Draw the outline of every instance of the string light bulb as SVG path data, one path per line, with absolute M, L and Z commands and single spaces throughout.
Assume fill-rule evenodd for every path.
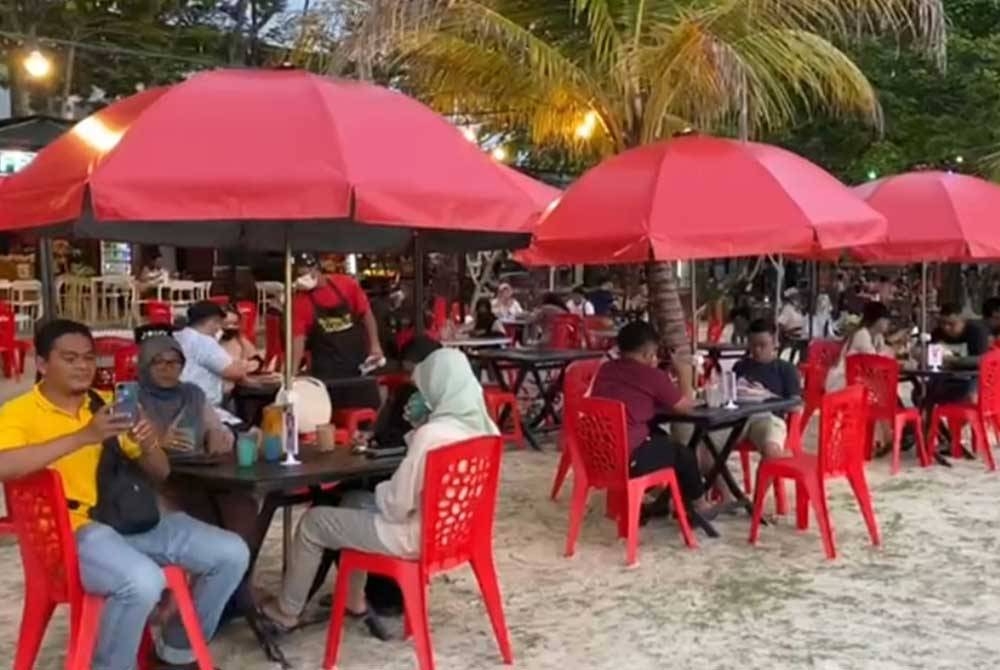
M 507 149 L 502 144 L 492 150 L 491 154 L 494 159 L 500 162 L 505 162 L 508 157 L 508 153 Z
M 961 155 L 957 155 L 955 158 L 955 163 L 959 164 L 963 164 L 964 162 L 964 157 Z
M 589 110 L 584 116 L 584 117 L 580 124 L 575 128 L 575 136 L 581 140 L 587 140 L 591 138 L 596 130 L 599 119 L 597 113 L 593 110 Z
M 867 176 L 868 180 L 874 180 L 878 177 L 878 173 L 874 170 L 870 170 L 867 172 Z
M 30 78 L 37 79 L 42 79 L 47 77 L 52 71 L 52 62 L 47 56 L 37 49 L 34 49 L 27 54 L 22 63 L 25 71 Z
M 474 128 L 467 126 L 461 128 L 462 135 L 470 142 L 475 143 L 479 142 L 478 141 L 477 133 Z

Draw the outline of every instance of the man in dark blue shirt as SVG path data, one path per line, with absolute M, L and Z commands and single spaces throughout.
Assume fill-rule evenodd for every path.
M 749 325 L 749 356 L 735 364 L 734 371 L 737 377 L 743 384 L 762 391 L 766 390 L 777 397 L 785 399 L 801 397 L 801 386 L 798 372 L 794 365 L 778 357 L 775 335 L 772 324 L 760 318 Z M 743 435 L 759 449 L 763 458 L 779 456 L 784 453 L 787 430 L 784 419 L 770 413 L 754 415 L 748 422 Z

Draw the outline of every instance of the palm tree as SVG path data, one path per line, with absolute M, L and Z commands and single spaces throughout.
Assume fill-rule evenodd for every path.
M 891 34 L 944 65 L 945 20 L 941 0 L 371 0 L 354 42 L 347 40 L 343 49 L 397 55 L 405 74 L 405 86 L 444 113 L 459 112 L 494 129 L 527 130 L 536 143 L 555 145 L 596 159 L 666 137 L 690 127 L 749 138 L 821 109 L 835 113 L 860 115 L 878 129 L 882 120 L 873 86 L 836 43 L 876 34 Z M 687 354 L 683 311 L 671 265 L 651 262 L 647 268 L 653 316 L 666 345 Z

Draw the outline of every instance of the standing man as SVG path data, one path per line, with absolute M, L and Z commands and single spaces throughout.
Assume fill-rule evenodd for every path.
M 322 274 L 312 254 L 299 254 L 296 259 L 296 292 L 293 303 L 293 326 L 292 359 L 294 369 L 298 369 L 306 352 L 310 355 L 309 371 L 311 375 L 325 382 L 361 378 L 361 365 L 384 359 L 377 324 L 366 295 L 358 283 L 346 274 Z M 334 407 L 378 407 L 379 403 L 377 386 L 372 379 L 370 383 L 335 385 L 328 384 Z
M 93 661 L 88 667 L 97 670 L 119 670 L 134 668 L 144 629 L 165 588 L 164 565 L 179 565 L 191 576 L 196 612 L 207 640 L 215 634 L 224 606 L 248 569 L 249 550 L 236 534 L 200 522 L 180 512 L 156 512 L 155 491 L 149 489 L 143 505 L 135 505 L 141 490 L 136 484 L 126 492 L 127 502 L 121 499 L 123 487 L 99 488 L 98 467 L 105 449 L 116 448 L 153 484 L 165 481 L 171 468 L 150 425 L 143 418 L 133 425 L 130 418 L 113 414 L 109 405 L 101 405 L 91 387 L 97 367 L 92 335 L 84 324 L 58 319 L 39 328 L 34 340 L 41 381 L 29 391 L 6 402 L 0 409 L 0 481 L 14 479 L 48 468 L 59 473 L 68 503 L 69 520 L 75 535 L 83 590 L 105 598 Z M 196 668 L 189 640 L 176 614 L 154 634 L 157 668 L 178 670 Z M 143 508 L 141 530 L 122 523 L 122 507 L 127 503 L 133 511 Z

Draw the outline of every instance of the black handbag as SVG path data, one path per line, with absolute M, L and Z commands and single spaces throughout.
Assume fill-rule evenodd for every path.
M 92 520 L 107 525 L 123 535 L 139 534 L 149 531 L 159 523 L 160 515 L 156 490 L 139 466 L 123 452 L 118 438 L 112 437 L 103 442 L 97 470 L 97 504 L 88 511 Z M 90 391 L 90 411 L 95 414 L 105 403 L 97 393 Z

